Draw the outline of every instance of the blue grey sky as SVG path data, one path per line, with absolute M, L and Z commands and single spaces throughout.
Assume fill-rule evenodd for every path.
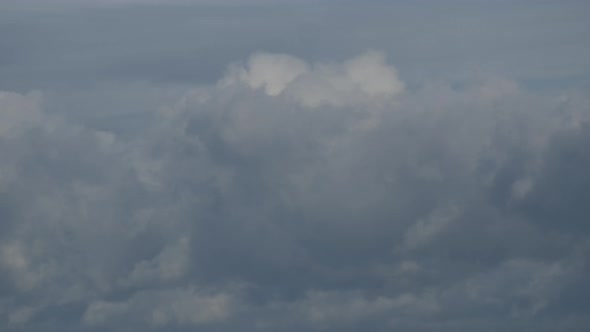
M 0 331 L 212 331 L 435 331 L 585 331 L 590 323 L 590 223 L 590 4 L 586 1 L 503 0 L 321 1 L 225 0 L 221 1 L 105 0 L 0 0 Z

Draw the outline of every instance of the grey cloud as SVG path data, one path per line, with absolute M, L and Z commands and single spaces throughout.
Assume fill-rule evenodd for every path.
M 43 110 L 43 101 L 35 95 L 4 94 L 3 164 L 3 184 L 14 188 L 4 196 L 23 203 L 6 203 L 1 259 L 3 292 L 2 311 L 8 328 L 54 326 L 76 329 L 126 328 L 181 329 L 197 326 L 218 331 L 240 325 L 253 330 L 280 328 L 333 329 L 359 328 L 421 330 L 467 329 L 495 320 L 500 328 L 513 328 L 509 320 L 532 321 L 547 314 L 554 319 L 547 325 L 556 328 L 566 323 L 556 307 L 576 302 L 569 289 L 581 285 L 580 276 L 586 265 L 580 250 L 588 240 L 583 228 L 571 228 L 577 221 L 547 224 L 567 213 L 585 213 L 570 200 L 556 200 L 549 188 L 564 186 L 559 193 L 585 193 L 583 180 L 573 185 L 558 171 L 566 161 L 574 179 L 584 179 L 585 112 L 563 105 L 563 97 L 538 95 L 507 80 L 492 79 L 465 83 L 463 89 L 440 84 L 400 93 L 397 76 L 383 80 L 371 75 L 392 97 L 369 96 L 349 90 L 343 103 L 310 104 L 289 92 L 297 77 L 276 83 L 274 75 L 252 85 L 253 76 L 235 76 L 235 65 L 218 84 L 192 89 L 176 102 L 144 116 L 156 119 L 149 128 L 128 136 L 84 126 Z M 303 72 L 322 67 L 281 55 L 266 54 L 262 59 L 273 63 L 272 75 L 302 63 Z M 345 69 L 351 62 L 372 68 L 375 62 L 352 60 L 331 66 Z M 318 70 L 312 74 L 329 82 L 333 71 Z M 382 61 L 380 72 L 395 73 L 394 68 Z M 546 199 L 557 205 L 533 206 Z M 534 213 L 549 208 L 542 217 Z
M 36 42 L 20 44 L 28 59 L 1 57 L 3 71 L 22 81 L 1 80 L 5 91 L 0 93 L 0 329 L 10 331 L 194 331 L 362 331 L 470 331 L 490 328 L 509 331 L 583 331 L 588 323 L 589 238 L 587 220 L 590 103 L 583 85 L 539 88 L 522 80 L 524 76 L 554 77 L 570 71 L 565 64 L 549 74 L 524 65 L 512 74 L 509 66 L 468 76 L 440 73 L 457 69 L 444 59 L 446 47 L 432 54 L 407 47 L 413 45 L 427 51 L 430 39 L 400 42 L 396 31 L 386 35 L 382 22 L 389 5 L 372 2 L 351 18 L 374 17 L 366 26 L 352 20 L 348 26 L 338 22 L 355 6 L 338 6 L 331 27 L 326 45 L 308 50 L 315 37 L 305 37 L 291 45 L 271 42 L 280 36 L 290 40 L 289 27 L 307 7 L 293 4 L 294 16 L 285 19 L 286 7 L 265 5 L 252 12 L 233 4 L 221 9 L 213 5 L 196 17 L 198 6 L 124 6 L 89 10 L 65 6 L 54 12 L 20 11 L 22 20 L 12 24 L 34 30 L 48 26 L 76 37 L 70 25 L 85 31 L 105 17 L 129 18 L 131 12 L 144 19 L 162 8 L 156 27 L 173 17 L 178 20 L 154 38 L 162 43 L 141 42 L 128 48 L 121 46 L 141 35 L 148 23 L 137 17 L 135 26 L 110 39 L 125 21 L 113 22 L 112 32 L 84 34 L 87 40 L 61 41 L 66 48 L 40 61 L 26 47 L 45 47 Z M 262 31 L 284 17 L 287 27 L 249 38 L 232 49 L 163 38 L 183 27 L 192 35 L 192 24 L 221 27 L 229 16 L 249 22 L 239 36 Z M 47 89 L 38 92 L 23 70 L 29 62 L 50 70 L 67 69 L 61 79 L 46 71 Z M 452 39 L 471 22 L 465 18 L 450 28 L 444 14 L 428 24 L 448 27 L 427 35 L 443 37 L 433 47 Z M 176 67 L 156 66 L 150 61 L 165 53 L 182 73 L 193 67 L 190 80 L 162 79 L 176 75 Z M 539 13 L 553 18 L 552 5 L 526 12 L 525 27 L 534 26 Z M 506 30 L 502 26 L 490 32 L 465 30 L 466 36 L 483 36 L 484 42 Z M 400 5 L 399 24 L 413 30 L 404 15 L 418 10 L 412 5 Z M 526 29 L 515 36 L 537 45 L 544 39 Z M 370 40 L 386 51 L 359 52 L 361 40 Z M 110 40 L 118 46 L 93 54 L 98 41 Z M 389 52 L 380 36 L 393 36 L 398 52 Z M 523 9 L 516 4 L 506 19 L 508 29 Z M 557 35 L 580 28 L 574 12 L 571 21 Z M 479 3 L 461 10 L 477 15 L 487 4 Z M 408 65 L 408 53 L 427 59 Z M 416 70 L 432 56 L 442 61 Z M 71 55 L 61 64 L 55 62 L 57 53 Z M 349 45 L 337 40 L 351 30 Z M 85 55 L 68 54 L 73 47 L 85 50 Z M 572 1 L 557 11 L 570 14 Z M 491 22 L 503 9 L 482 18 Z M 196 33 L 204 39 L 217 29 Z M 316 12 L 307 18 L 318 27 Z M 197 48 L 208 49 L 209 55 L 198 54 Z M 336 5 L 322 4 L 319 13 Z M 578 63 L 581 76 L 588 69 Z M 177 58 L 199 55 L 184 62 Z M 30 25 L 41 15 L 47 19 Z M 85 84 L 77 79 L 89 74 Z

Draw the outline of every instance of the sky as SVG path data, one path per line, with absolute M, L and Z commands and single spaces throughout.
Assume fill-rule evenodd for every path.
M 586 331 L 590 321 L 590 70 L 590 5 L 587 1 L 503 0 L 292 0 L 93 0 L 0 0 L 0 330 L 9 332 L 196 331 L 448 332 L 477 331 Z

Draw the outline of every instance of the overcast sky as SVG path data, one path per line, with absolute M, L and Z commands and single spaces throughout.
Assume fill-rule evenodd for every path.
M 0 330 L 9 332 L 196 331 L 326 331 L 468 332 L 475 331 L 587 331 L 590 319 L 590 105 L 590 1 L 499 0 L 341 0 L 225 0 L 221 1 L 107 0 L 0 0 Z

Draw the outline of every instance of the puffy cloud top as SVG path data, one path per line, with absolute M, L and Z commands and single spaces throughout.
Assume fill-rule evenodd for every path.
M 244 85 L 253 89 L 261 89 L 269 96 L 283 95 L 293 99 L 308 107 L 315 108 L 326 106 L 342 107 L 364 103 L 373 103 L 377 101 L 390 100 L 404 91 L 404 83 L 398 78 L 396 69 L 385 62 L 385 56 L 382 52 L 371 51 L 341 63 L 320 63 L 312 66 L 297 58 L 288 55 L 261 53 L 253 55 L 245 66 L 239 65 L 234 65 L 220 83 L 224 87 L 235 85 Z

